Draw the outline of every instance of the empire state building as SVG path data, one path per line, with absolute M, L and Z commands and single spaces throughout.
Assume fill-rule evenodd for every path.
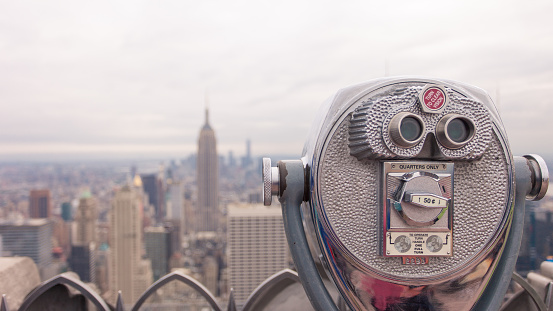
M 206 108 L 205 117 L 205 123 L 200 132 L 198 144 L 197 167 L 198 202 L 196 209 L 195 222 L 196 232 L 203 231 L 217 231 L 219 222 L 218 195 L 218 157 L 216 147 L 216 141 L 215 134 L 209 123 L 208 115 L 208 111 Z

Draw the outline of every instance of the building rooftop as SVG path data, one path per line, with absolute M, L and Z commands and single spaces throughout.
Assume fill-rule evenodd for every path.
M 50 222 L 51 221 L 45 218 L 33 218 L 31 219 L 26 219 L 6 220 L 0 220 L 0 226 L 42 226 Z
M 245 217 L 249 216 L 251 217 L 272 216 L 282 216 L 282 211 L 280 207 L 269 207 L 262 204 L 260 204 L 236 203 L 238 204 L 230 204 L 228 207 L 228 217 Z

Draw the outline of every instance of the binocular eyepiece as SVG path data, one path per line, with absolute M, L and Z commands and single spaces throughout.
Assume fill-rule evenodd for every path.
M 547 190 L 548 174 L 544 161 L 538 156 L 513 157 L 498 112 L 487 94 L 478 88 L 452 81 L 418 78 L 387 78 L 356 85 L 340 90 L 324 104 L 303 151 L 301 161 L 280 161 L 277 167 L 271 167 L 270 159 L 264 159 L 263 167 L 265 203 L 270 205 L 273 195 L 277 195 L 282 204 L 290 247 L 303 284 L 316 309 L 327 308 L 323 284 L 313 287 L 316 277 L 312 268 L 313 260 L 320 261 L 345 301 L 353 310 L 468 309 L 475 307 L 497 308 L 506 290 L 506 285 L 497 283 L 497 278 L 511 277 L 521 235 L 525 199 L 541 199 Z M 306 235 L 308 245 L 296 239 Z M 295 222 L 300 228 L 292 228 Z
M 449 114 L 442 117 L 436 126 L 436 130 L 434 134 L 438 140 L 440 144 L 447 148 L 454 149 L 460 148 L 467 144 L 474 137 L 475 131 L 475 124 L 467 117 L 455 114 Z M 422 139 L 426 129 L 423 121 L 420 116 L 409 112 L 400 112 L 390 120 L 389 134 L 395 144 L 403 148 L 407 148 L 417 145 Z

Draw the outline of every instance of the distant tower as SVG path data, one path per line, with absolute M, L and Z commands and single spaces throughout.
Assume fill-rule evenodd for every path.
M 171 252 L 175 251 L 180 249 L 181 239 L 184 236 L 186 220 L 185 215 L 185 200 L 184 185 L 182 182 L 171 179 L 167 179 L 167 196 L 166 209 L 167 213 L 166 218 L 170 224 L 172 241 L 171 248 Z
M 61 214 L 62 218 L 65 222 L 69 222 L 73 220 L 72 210 L 72 206 L 70 202 L 63 202 L 61 206 L 61 210 L 62 212 Z
M 117 290 L 121 290 L 123 297 L 123 301 L 128 304 L 134 304 L 141 293 L 145 291 L 152 282 L 152 272 L 150 267 L 148 272 L 142 259 L 142 218 L 141 220 L 142 189 L 138 187 L 133 187 L 125 186 L 115 194 L 110 215 L 110 223 L 111 227 L 109 239 L 111 252 L 109 269 L 111 272 L 110 288 L 113 292 L 113 297 L 116 297 Z M 149 273 L 149 279 L 143 276 Z
M 208 111 L 206 108 L 205 117 L 205 123 L 200 132 L 198 146 L 197 169 L 198 202 L 196 212 L 196 231 L 217 231 L 219 219 L 218 202 L 218 157 L 216 147 L 216 141 L 215 134 L 209 123 L 208 115 Z
M 75 217 L 75 223 L 76 229 L 75 235 L 73 238 L 73 244 L 82 246 L 83 245 L 87 245 L 92 242 L 96 243 L 96 226 L 98 218 L 98 213 L 96 201 L 91 195 L 90 192 L 84 192 L 80 198 L 79 203 Z
M 250 139 L 247 139 L 246 144 L 246 160 L 249 166 L 249 163 L 250 165 L 252 160 L 251 157 L 251 143 Z
M 97 249 L 96 226 L 98 218 L 98 213 L 96 201 L 87 190 L 81 196 L 75 217 L 74 227 L 73 242 L 71 249 L 71 256 L 69 262 L 71 269 L 78 274 L 81 279 L 86 282 L 96 282 L 96 261 Z
M 168 208 L 166 218 L 169 220 L 177 220 L 179 224 L 184 220 L 184 184 L 179 181 L 174 180 L 170 179 L 167 183 L 167 200 L 166 204 Z
M 234 155 L 232 151 L 229 151 L 228 156 L 228 165 L 229 167 L 233 167 L 236 166 L 236 161 L 234 157 Z
M 243 168 L 247 168 L 251 166 L 252 162 L 253 162 L 251 156 L 251 142 L 248 138 L 248 140 L 246 140 L 246 153 L 242 159 L 242 166 Z
M 30 218 L 49 218 L 51 215 L 51 198 L 50 191 L 46 189 L 47 190 L 31 190 L 30 194 L 29 207 L 29 214 Z
M 144 192 L 148 195 L 148 199 L 150 204 L 154 206 L 156 219 L 159 223 L 164 217 L 164 195 L 163 184 L 161 178 L 156 174 L 150 174 L 141 176 L 143 185 Z

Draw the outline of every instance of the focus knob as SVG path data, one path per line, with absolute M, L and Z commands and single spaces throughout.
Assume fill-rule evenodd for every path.
M 271 158 L 263 158 L 262 174 L 263 176 L 263 201 L 265 206 L 270 206 L 272 203 L 272 195 L 279 195 L 279 171 L 278 167 L 271 167 Z

